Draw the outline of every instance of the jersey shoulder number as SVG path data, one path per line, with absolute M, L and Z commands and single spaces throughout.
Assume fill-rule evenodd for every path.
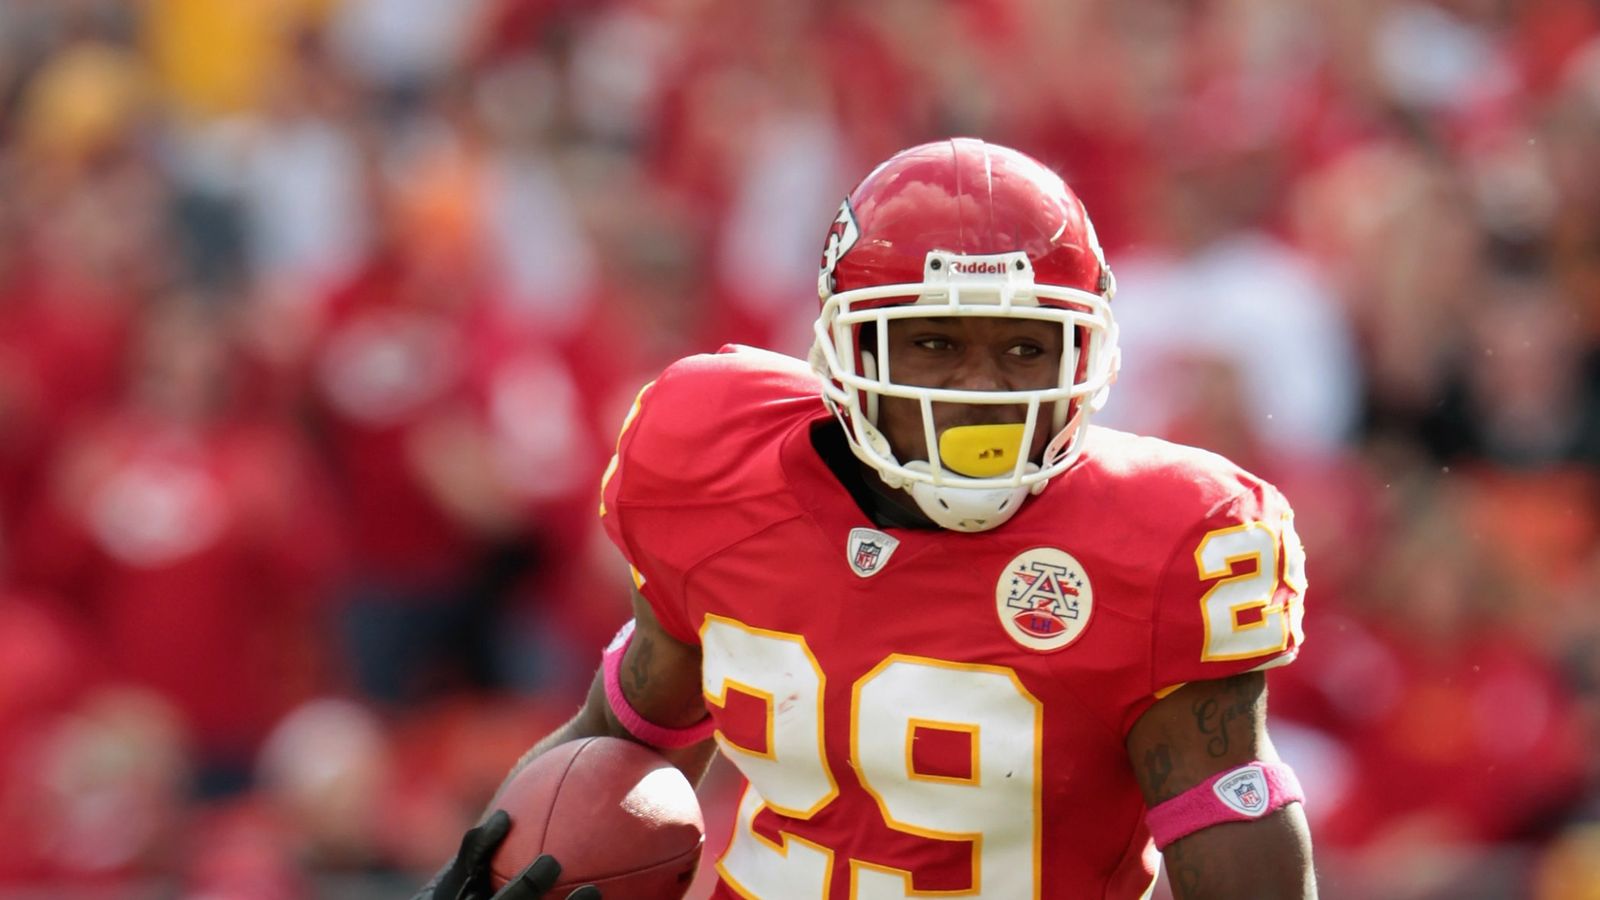
M 1157 694 L 1188 681 L 1215 678 L 1285 664 L 1293 659 L 1304 639 L 1305 552 L 1295 529 L 1293 511 L 1276 488 L 1256 480 L 1193 529 L 1169 561 L 1158 588 L 1155 613 L 1155 657 L 1151 668 Z

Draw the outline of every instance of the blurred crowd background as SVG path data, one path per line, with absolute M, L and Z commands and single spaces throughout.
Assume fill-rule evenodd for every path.
M 595 523 L 598 477 L 632 393 L 673 358 L 736 341 L 804 353 L 822 237 L 841 197 L 872 163 L 909 144 L 961 133 L 1015 145 L 1060 170 L 1088 204 L 1119 280 L 1125 368 L 1103 421 L 1217 449 L 1278 483 L 1296 505 L 1312 573 L 1305 652 L 1272 678 L 1273 735 L 1307 783 L 1324 898 L 1593 900 L 1600 880 L 1600 3 L 1570 0 L 0 0 L 0 897 L 399 897 L 447 857 L 513 759 L 576 706 L 605 640 L 626 613 L 626 575 Z M 725 828 L 730 774 L 717 770 L 704 788 L 712 827 Z

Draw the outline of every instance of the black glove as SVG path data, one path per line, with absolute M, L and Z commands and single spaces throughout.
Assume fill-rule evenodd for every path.
M 491 892 L 490 863 L 496 849 L 501 844 L 510 828 L 510 818 L 503 810 L 496 810 L 485 822 L 465 832 L 456 857 L 416 895 L 412 900 L 541 900 L 558 879 L 562 868 L 551 855 L 541 855 L 497 893 Z M 582 885 L 568 894 L 564 900 L 602 900 L 599 890 L 591 885 Z

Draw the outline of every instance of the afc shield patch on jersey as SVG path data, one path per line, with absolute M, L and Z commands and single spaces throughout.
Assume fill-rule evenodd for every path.
M 882 569 L 898 545 L 898 539 L 880 531 L 868 528 L 855 528 L 850 531 L 847 547 L 847 557 L 852 570 L 860 577 L 865 578 L 872 576 Z
M 1251 764 L 1216 782 L 1213 786 L 1214 793 L 1223 804 L 1234 811 L 1253 818 L 1259 817 L 1264 813 L 1268 800 L 1268 787 L 1263 770 Z
M 997 611 L 1003 628 L 1019 644 L 1034 651 L 1051 652 L 1065 648 L 1077 640 L 1085 630 L 1093 610 L 1092 588 L 1085 570 L 1071 554 L 1054 548 L 1033 548 L 1017 556 L 1007 565 L 996 586 Z

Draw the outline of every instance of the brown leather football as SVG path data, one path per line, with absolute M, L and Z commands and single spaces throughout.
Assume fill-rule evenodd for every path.
M 704 841 L 703 818 L 693 787 L 681 771 L 655 751 L 629 740 L 593 736 L 560 744 L 537 757 L 504 786 L 494 805 L 510 814 L 511 828 L 492 860 L 491 872 L 497 890 L 542 854 L 551 854 L 563 868 L 557 886 L 546 896 L 560 898 L 577 885 L 594 884 L 605 898 L 681 899 L 694 879 Z

